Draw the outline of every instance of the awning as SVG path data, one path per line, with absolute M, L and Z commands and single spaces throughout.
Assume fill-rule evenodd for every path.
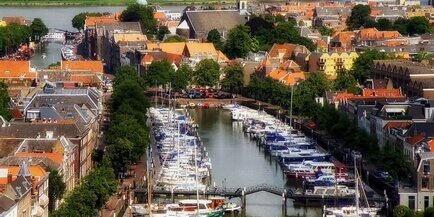
M 386 108 L 385 111 L 386 109 L 386 113 L 405 113 L 405 109 L 401 108 Z
M 44 193 L 43 195 L 39 197 L 39 205 L 43 207 L 47 206 L 49 202 L 49 200 L 48 195 L 47 197 Z
M 44 212 L 44 210 L 41 206 L 37 205 L 38 206 L 33 206 L 32 211 L 32 216 L 39 217 L 39 216 L 43 216 Z

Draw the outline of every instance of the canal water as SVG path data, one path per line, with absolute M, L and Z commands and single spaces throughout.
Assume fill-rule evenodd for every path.
M 232 122 L 230 112 L 222 109 L 191 109 L 190 113 L 192 117 L 199 125 L 199 134 L 203 143 L 207 150 L 212 161 L 212 180 L 217 186 L 221 186 L 229 188 L 240 187 L 247 187 L 262 184 L 266 184 L 275 185 L 281 187 L 290 184 L 286 180 L 280 167 L 270 156 L 266 154 L 255 144 L 257 143 L 242 132 L 242 123 L 238 122 Z M 282 202 L 281 197 L 265 192 L 261 192 L 247 196 L 247 215 L 252 216 L 269 217 L 282 216 Z M 314 217 L 321 216 L 321 208 L 294 208 L 291 200 L 287 200 L 287 216 L 303 216 Z M 235 202 L 241 202 L 238 198 Z

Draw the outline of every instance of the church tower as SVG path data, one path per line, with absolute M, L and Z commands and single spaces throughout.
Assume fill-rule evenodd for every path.
M 237 6 L 238 10 L 241 15 L 247 15 L 247 0 L 237 0 Z

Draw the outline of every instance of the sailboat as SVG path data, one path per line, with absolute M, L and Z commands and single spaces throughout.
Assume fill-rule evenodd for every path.
M 369 207 L 369 204 L 366 198 L 366 197 L 360 177 L 358 173 L 356 162 L 356 159 L 354 159 L 355 177 L 355 206 L 332 207 L 327 207 L 329 208 L 324 207 L 324 212 L 323 216 L 326 217 L 374 217 L 379 215 L 377 214 L 380 209 L 378 208 Z M 360 207 L 359 204 L 359 200 L 360 194 L 361 193 L 364 195 L 366 206 L 364 207 Z M 361 192 L 360 191 L 359 193 L 359 187 L 361 188 Z

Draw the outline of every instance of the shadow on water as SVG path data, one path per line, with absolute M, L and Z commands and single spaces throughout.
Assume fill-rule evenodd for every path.
M 232 122 L 230 112 L 219 109 L 191 109 L 190 113 L 193 118 L 199 125 L 199 134 L 203 143 L 206 148 L 213 163 L 212 172 L 212 182 L 219 186 L 230 188 L 233 187 L 246 187 L 261 184 L 269 184 L 279 186 L 289 186 L 294 187 L 301 186 L 301 183 L 287 182 L 285 177 L 281 168 L 272 157 L 264 152 L 255 142 L 242 132 L 242 123 Z M 260 192 L 247 196 L 247 216 L 256 217 L 267 217 L 282 216 L 282 201 L 281 197 L 264 192 Z M 312 217 L 321 216 L 321 209 L 315 208 L 295 208 L 292 204 L 292 200 L 287 200 L 287 216 L 307 216 Z M 240 198 L 236 198 L 232 201 L 239 203 Z M 230 214 L 225 216 L 232 216 Z

